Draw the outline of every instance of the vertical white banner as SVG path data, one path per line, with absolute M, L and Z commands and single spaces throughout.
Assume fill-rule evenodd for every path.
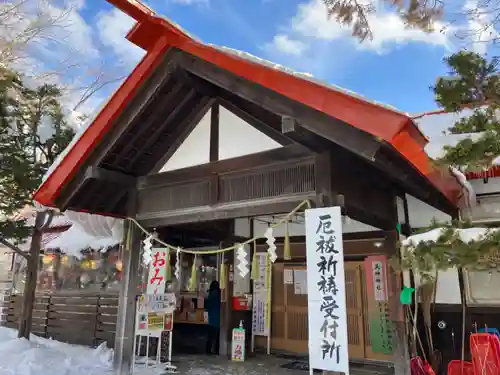
M 159 248 L 154 248 L 152 251 L 152 260 L 149 266 L 149 271 L 146 290 L 146 294 L 161 294 L 165 293 L 166 278 L 167 256 L 167 249 Z
M 270 272 L 266 264 L 267 258 L 267 253 L 258 253 L 257 255 L 259 271 L 259 275 L 258 280 L 254 280 L 254 285 L 253 304 L 252 333 L 257 336 L 268 336 L 270 332 L 269 321 L 270 308 L 267 288 L 271 288 L 271 284 L 266 287 L 266 273 Z
M 308 317 L 309 337 L 309 366 L 314 369 L 342 372 L 348 375 L 349 369 L 346 301 L 345 290 L 344 259 L 343 251 L 341 211 L 340 207 L 329 207 L 305 210 L 307 265 Z

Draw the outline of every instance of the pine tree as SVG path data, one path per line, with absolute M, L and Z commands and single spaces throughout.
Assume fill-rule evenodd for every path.
M 473 133 L 473 135 L 465 138 L 454 146 L 445 146 L 445 154 L 441 161 L 449 165 L 465 170 L 472 170 L 485 169 L 490 167 L 494 159 L 500 156 L 500 124 L 498 116 L 498 111 L 500 103 L 500 82 L 498 66 L 498 59 L 494 58 L 489 61 L 474 52 L 462 51 L 445 58 L 445 62 L 450 69 L 450 74 L 445 77 L 440 77 L 433 89 L 438 103 L 448 112 L 457 112 L 467 108 L 474 110 L 471 115 L 463 118 L 447 129 L 446 133 L 453 134 L 464 134 Z
M 26 260 L 26 278 L 18 337 L 29 339 L 31 330 L 33 306 L 34 305 L 39 258 L 43 233 L 50 225 L 54 212 L 50 210 L 37 212 L 33 228 L 27 226 L 26 220 L 16 220 L 14 215 L 27 205 L 32 204 L 31 198 L 35 190 L 40 184 L 46 171 L 73 138 L 75 132 L 67 123 L 60 103 L 61 91 L 55 86 L 46 84 L 33 88 L 25 85 L 21 77 L 14 72 L 6 69 L 0 69 L 0 217 L 0 242 L 11 249 Z M 23 251 L 17 245 L 31 235 L 30 251 Z
M 18 242 L 26 238 L 30 233 L 24 220 L 10 220 L 13 216 L 27 205 L 32 204 L 31 198 L 34 191 L 39 186 L 46 171 L 74 136 L 74 131 L 67 123 L 60 103 L 61 93 L 57 87 L 52 85 L 44 85 L 34 88 L 30 88 L 23 84 L 21 77 L 14 72 L 4 69 L 0 74 L 0 158 L 1 162 L 0 175 L 0 234 L 5 238 L 12 239 Z

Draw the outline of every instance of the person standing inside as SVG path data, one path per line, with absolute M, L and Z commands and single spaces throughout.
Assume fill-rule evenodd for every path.
M 218 356 L 219 352 L 220 326 L 220 315 L 221 293 L 220 287 L 218 281 L 212 281 L 210 285 L 208 295 L 205 299 L 205 309 L 208 314 L 208 335 L 206 343 L 206 354 L 210 355 L 214 354 Z

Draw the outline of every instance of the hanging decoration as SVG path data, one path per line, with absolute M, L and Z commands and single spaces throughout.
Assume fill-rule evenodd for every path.
M 291 249 L 289 231 L 289 221 L 286 221 L 285 226 L 284 248 L 284 260 L 290 260 L 292 259 L 291 254 Z
M 253 253 L 251 269 L 252 271 L 251 275 L 251 279 L 254 280 L 254 281 L 259 279 L 259 268 L 257 252 L 257 245 L 255 240 L 253 243 Z
M 226 266 L 224 263 L 224 257 L 222 257 L 220 268 L 219 283 L 219 285 L 221 290 L 225 290 L 226 288 Z
M 143 252 L 142 257 L 143 263 L 146 267 L 147 266 L 151 263 L 152 259 L 152 246 L 153 234 L 148 234 L 144 241 L 143 242 Z
M 197 268 L 196 264 L 197 259 L 196 254 L 193 259 L 193 262 L 191 272 L 191 277 L 189 283 L 189 291 L 191 291 L 192 292 L 196 290 L 197 282 Z
M 248 275 L 249 271 L 248 265 L 247 254 L 245 247 L 245 246 L 240 244 L 237 249 L 237 257 L 238 263 L 237 267 L 239 271 L 240 278 L 244 278 Z
M 146 235 L 146 239 L 143 242 L 143 253 L 142 257 L 144 265 L 149 265 L 152 260 L 152 250 L 153 242 L 164 247 L 169 251 L 176 251 L 177 258 L 174 275 L 179 281 L 180 273 L 180 253 L 190 254 L 207 255 L 222 254 L 226 252 L 235 250 L 241 245 L 247 245 L 254 242 L 258 239 L 264 237 L 266 238 L 266 242 L 269 247 L 268 250 L 271 262 L 275 262 L 277 258 L 275 241 L 276 240 L 273 234 L 273 228 L 286 223 L 301 210 L 307 208 L 311 208 L 310 200 L 304 200 L 293 210 L 289 213 L 270 225 L 263 236 L 256 236 L 240 244 L 237 244 L 229 247 L 216 250 L 190 250 L 171 245 L 159 239 L 155 232 L 151 233 L 146 230 L 136 219 L 130 217 L 126 218 L 131 222 Z M 130 239 L 128 239 L 127 246 L 130 247 Z M 221 273 L 225 271 L 221 268 Z
M 275 262 L 277 258 L 275 240 L 276 242 L 276 240 L 273 234 L 273 228 L 269 226 L 264 234 L 265 239 L 266 237 L 266 243 L 268 246 L 268 252 L 270 261 L 273 263 Z
M 171 282 L 172 280 L 171 260 L 170 251 L 167 250 L 165 260 L 166 260 L 165 275 L 166 282 Z
M 415 290 L 416 289 L 404 286 L 403 289 L 400 294 L 400 300 L 401 304 L 406 305 L 411 305 L 412 301 L 412 295 Z
M 174 274 L 177 281 L 180 282 L 180 255 L 181 249 L 179 248 L 177 248 L 176 253 L 176 257 L 175 270 Z

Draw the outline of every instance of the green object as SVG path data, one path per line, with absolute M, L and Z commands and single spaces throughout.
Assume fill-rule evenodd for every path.
M 412 295 L 415 290 L 414 288 L 411 288 L 404 286 L 403 289 L 400 294 L 400 300 L 401 304 L 406 305 L 410 305 L 412 302 Z
M 399 234 L 401 234 L 401 224 L 399 223 L 396 225 L 396 229 Z
M 371 314 L 372 318 L 370 321 L 370 336 L 373 353 L 379 353 L 387 355 L 393 354 L 393 344 L 392 329 L 392 325 L 387 316 L 384 312 L 378 312 Z

